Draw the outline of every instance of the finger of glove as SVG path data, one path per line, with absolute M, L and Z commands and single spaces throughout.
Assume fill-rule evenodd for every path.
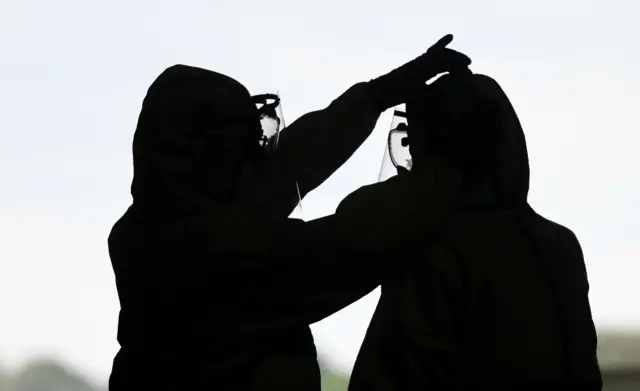
M 404 68 L 404 74 L 407 80 L 422 81 L 426 81 L 441 73 L 449 72 L 466 68 L 472 63 L 471 59 L 467 56 L 459 52 L 450 49 L 446 49 L 439 53 L 426 53 L 407 64 Z
M 419 56 L 405 65 L 404 68 L 409 71 L 418 72 L 425 69 L 434 67 L 439 68 L 442 66 L 457 65 L 467 66 L 472 63 L 471 59 L 463 53 L 447 48 L 433 52 L 428 51 Z
M 430 69 L 432 69 L 436 63 L 441 62 L 439 59 L 440 55 L 429 51 L 427 51 L 406 64 L 402 67 L 406 74 L 410 74 L 413 76 L 421 75 Z
M 446 48 L 441 52 L 437 54 L 437 58 L 433 59 L 438 63 L 455 64 L 461 64 L 467 66 L 471 64 L 472 60 L 466 55 L 460 52 L 450 49 Z
M 454 51 L 450 49 L 446 49 L 446 50 L 436 57 L 433 58 L 431 64 L 432 70 L 438 74 L 440 73 L 449 72 L 466 68 L 472 63 L 471 59 L 467 56 L 461 53 Z
M 447 34 L 441 38 L 433 45 L 428 49 L 431 51 L 436 51 L 444 49 L 453 41 L 453 35 L 451 34 Z

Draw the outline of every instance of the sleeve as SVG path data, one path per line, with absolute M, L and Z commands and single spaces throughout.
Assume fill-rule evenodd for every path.
M 283 130 L 280 135 L 276 155 L 285 160 L 290 173 L 298 183 L 301 198 L 314 190 L 343 165 L 372 133 L 381 113 L 379 109 L 374 105 L 366 83 L 358 83 L 350 88 L 324 109 L 305 114 Z
M 364 187 L 349 195 L 331 216 L 305 223 L 297 234 L 295 242 L 299 244 L 302 255 L 288 253 L 289 261 L 267 270 L 263 276 L 269 276 L 271 291 L 276 293 L 262 304 L 272 313 L 284 319 L 305 324 L 315 323 L 352 304 L 372 291 L 382 283 L 411 267 L 417 258 L 409 255 L 416 243 L 425 240 L 433 234 L 454 203 L 455 198 L 450 189 L 436 188 L 429 184 L 426 188 L 416 189 L 412 183 L 399 179 Z
M 602 386 L 602 378 L 597 356 L 597 333 L 593 319 L 589 298 L 589 284 L 586 265 L 582 248 L 575 234 L 569 228 L 564 228 L 561 243 L 557 243 L 563 251 L 564 260 L 572 266 L 566 271 L 565 290 L 565 309 L 567 315 L 570 343 L 571 362 L 574 366 L 573 373 L 581 384 L 587 389 L 600 390 Z
M 434 187 L 426 178 L 396 178 L 385 182 L 363 187 L 348 196 L 337 209 L 335 214 L 308 222 L 290 219 L 270 220 L 240 210 L 222 209 L 214 216 L 184 225 L 175 234 L 183 239 L 180 247 L 191 253 L 184 259 L 199 259 L 211 266 L 210 272 L 219 277 L 225 275 L 235 282 L 239 281 L 250 290 L 254 306 L 286 323 L 310 324 L 319 321 L 358 300 L 376 288 L 387 276 L 404 269 L 412 258 L 403 256 L 404 249 L 409 248 L 430 235 L 440 222 L 455 198 L 450 189 L 444 189 L 442 185 Z

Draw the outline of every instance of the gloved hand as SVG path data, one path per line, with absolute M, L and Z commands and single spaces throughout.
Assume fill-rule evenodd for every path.
M 465 55 L 461 53 L 446 47 L 453 39 L 453 35 L 449 34 L 443 37 L 423 54 L 415 59 L 388 73 L 370 81 L 368 85 L 372 99 L 381 112 L 400 104 L 404 103 L 423 88 L 428 80 L 442 73 L 448 72 L 463 71 L 469 72 L 467 67 L 471 64 L 471 59 Z

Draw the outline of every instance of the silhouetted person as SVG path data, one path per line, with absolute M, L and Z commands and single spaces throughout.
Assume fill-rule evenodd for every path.
M 121 306 L 118 333 L 121 348 L 115 359 L 109 387 L 112 391 L 133 390 L 320 390 L 320 377 L 312 335 L 308 325 L 328 316 L 370 292 L 389 271 L 379 254 L 417 239 L 429 231 L 456 188 L 427 186 L 425 180 L 397 178 L 369 189 L 356 191 L 342 203 L 335 215 L 308 223 L 286 218 L 297 202 L 296 182 L 303 196 L 318 186 L 340 167 L 371 133 L 381 112 L 404 101 L 435 75 L 468 66 L 469 58 L 445 47 L 452 39 L 448 35 L 423 55 L 388 74 L 367 83 L 357 83 L 325 109 L 305 115 L 282 132 L 275 152 L 265 152 L 259 115 L 246 88 L 229 77 L 202 69 L 183 66 L 170 67 L 153 82 L 143 104 L 133 144 L 134 163 L 133 204 L 114 226 L 108 240 Z M 410 222 L 413 218 L 419 225 L 397 236 L 393 222 Z M 389 199 L 410 200 L 394 206 L 384 205 Z M 372 208 L 385 208 L 381 213 L 371 214 Z
M 414 244 L 412 254 L 417 260 L 414 267 L 382 283 L 381 296 L 355 364 L 349 387 L 350 391 L 438 390 L 443 389 L 476 390 L 553 390 L 600 390 L 602 385 L 596 354 L 596 335 L 588 297 L 589 286 L 581 246 L 572 231 L 537 214 L 528 204 L 529 168 L 525 136 L 515 112 L 504 92 L 494 80 L 486 76 L 470 74 L 464 77 L 445 75 L 425 89 L 423 96 L 407 103 L 407 139 L 413 161 L 412 171 L 401 171 L 398 176 L 412 176 L 414 170 L 434 160 L 446 160 L 459 169 L 462 177 L 461 195 L 450 215 L 434 235 Z

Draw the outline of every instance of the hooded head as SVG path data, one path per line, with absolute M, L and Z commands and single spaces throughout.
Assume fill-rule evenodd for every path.
M 427 87 L 421 96 L 407 103 L 406 108 L 408 141 L 413 166 L 420 165 L 421 161 L 436 158 L 445 158 L 459 166 L 469 183 L 487 185 L 500 202 L 513 203 L 526 202 L 529 186 L 529 170 L 527 149 L 523 131 L 514 109 L 506 95 L 496 81 L 487 76 L 478 74 L 458 75 L 449 74 L 438 79 Z
M 229 196 L 234 179 L 242 169 L 243 165 L 259 153 L 262 134 L 259 114 L 248 90 L 240 83 L 229 77 L 212 71 L 180 65 L 176 65 L 167 69 L 152 83 L 144 100 L 133 142 L 134 174 L 132 189 L 134 203 L 160 207 L 166 210 L 177 209 L 181 210 L 190 209 L 210 199 L 223 199 Z

